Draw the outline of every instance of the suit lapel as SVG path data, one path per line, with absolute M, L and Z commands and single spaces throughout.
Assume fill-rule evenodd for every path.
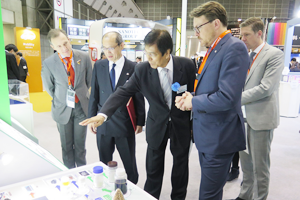
M 150 82 L 152 86 L 150 86 L 153 90 L 157 91 L 157 93 L 161 101 L 165 103 L 163 91 L 160 84 L 160 78 L 159 80 L 158 70 L 156 69 L 151 68 L 150 63 L 149 65 L 150 68 L 149 73 L 149 81 L 150 79 L 149 84 Z
M 245 84 L 246 83 L 247 83 L 250 78 L 258 65 L 259 65 L 260 61 L 262 60 L 269 49 L 269 47 L 267 43 L 265 45 L 257 57 L 252 66 L 248 75 L 247 76 Z
M 116 88 L 120 86 L 124 85 L 129 78 L 131 69 L 130 70 L 130 66 L 128 66 L 128 63 L 126 58 L 124 56 L 125 60 L 124 65 L 119 78 L 117 83 Z
M 182 76 L 183 72 L 182 74 L 182 67 L 180 63 L 176 57 L 172 57 L 173 59 L 173 83 L 177 82 L 180 83 Z M 175 99 L 176 93 L 172 91 L 172 105 L 175 101 Z
M 61 76 L 63 81 L 64 79 L 65 81 L 68 85 L 68 79 L 67 72 L 66 72 L 64 64 L 62 62 L 59 57 L 57 53 L 56 54 L 56 55 L 54 59 L 55 60 L 55 64 L 54 67 L 56 67 L 57 71 L 56 75 Z
M 73 55 L 74 64 L 73 62 L 74 66 L 75 70 L 74 69 L 75 73 L 74 87 L 75 89 L 77 85 L 79 80 L 80 75 L 82 71 L 81 57 L 80 56 L 77 52 L 73 50 L 73 53 L 74 57 Z
M 99 76 L 100 77 L 101 77 L 100 81 L 104 84 L 103 85 L 107 86 L 108 90 L 111 92 L 109 93 L 113 93 L 110 77 L 109 70 L 109 62 L 110 61 L 106 60 L 107 62 L 105 64 L 101 65 L 101 70 Z
M 197 89 L 198 86 L 202 77 L 203 77 L 203 75 L 209 66 L 209 65 L 214 58 L 221 49 L 224 43 L 226 43 L 228 39 L 233 35 L 230 34 L 228 34 L 224 36 L 217 45 L 211 52 L 209 56 L 201 73 L 199 77 L 198 82 L 196 89 Z

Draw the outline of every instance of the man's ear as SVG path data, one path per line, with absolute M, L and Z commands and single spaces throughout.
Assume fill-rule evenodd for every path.
M 50 45 L 53 50 L 55 50 L 54 46 L 51 44 Z
M 121 50 L 125 49 L 124 48 L 124 44 L 125 45 L 123 41 L 120 45 Z

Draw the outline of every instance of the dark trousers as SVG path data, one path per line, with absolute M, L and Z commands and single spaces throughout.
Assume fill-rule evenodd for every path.
M 146 161 L 146 165 L 147 179 L 144 188 L 144 190 L 153 196 L 158 199 L 160 195 L 163 181 L 164 167 L 165 151 L 168 140 L 170 137 L 170 150 L 173 156 L 173 164 L 171 176 L 172 189 L 171 196 L 171 200 L 184 200 L 186 196 L 188 180 L 188 161 L 189 145 L 187 148 L 183 148 L 179 145 L 179 141 L 176 141 L 176 137 L 172 134 L 171 127 L 171 122 L 169 122 L 167 130 L 163 141 L 159 149 L 155 150 L 150 148 L 148 144 L 147 150 Z
M 222 200 L 223 190 L 223 188 L 227 180 L 228 170 L 229 172 L 230 165 L 234 155 L 234 153 L 222 155 L 215 155 L 198 152 L 199 153 L 199 157 L 201 169 L 201 179 L 199 196 L 199 200 Z
M 97 144 L 99 153 L 100 161 L 106 164 L 110 161 L 114 160 L 113 159 L 113 154 L 116 146 L 122 161 L 128 178 L 132 183 L 136 184 L 138 181 L 138 177 L 139 177 L 136 163 L 135 148 L 136 147 L 135 140 L 135 135 L 128 137 L 112 137 L 108 135 L 104 135 L 97 132 Z
M 79 102 L 75 104 L 75 108 L 73 109 L 68 123 L 66 124 L 61 124 L 57 123 L 58 130 L 60 134 L 63 161 L 65 166 L 69 168 L 80 167 L 78 166 L 86 165 L 86 151 L 85 147 L 86 135 L 86 127 L 78 125 L 80 124 L 78 123 L 86 119 L 86 116 L 83 111 L 81 107 L 80 102 Z

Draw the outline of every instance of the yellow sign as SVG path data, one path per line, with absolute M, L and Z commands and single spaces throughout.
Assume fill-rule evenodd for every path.
M 25 59 L 27 63 L 30 76 L 27 77 L 26 82 L 28 83 L 30 92 L 42 92 L 43 90 L 41 75 L 41 70 L 42 66 L 41 59 L 40 36 L 40 30 L 36 28 L 26 29 L 28 28 L 20 27 L 14 27 L 16 45 L 19 51 L 22 52 L 23 56 Z
M 124 48 L 130 48 L 134 49 L 137 45 L 124 45 Z

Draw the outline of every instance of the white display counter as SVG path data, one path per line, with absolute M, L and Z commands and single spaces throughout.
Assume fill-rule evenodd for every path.
M 86 200 L 112 200 L 114 193 L 114 183 L 108 183 L 106 173 L 108 167 L 101 162 L 96 163 L 60 172 L 54 174 L 33 179 L 4 187 L 0 187 L 0 200 L 2 195 L 4 195 L 11 200 L 24 200 L 28 199 L 51 200 L 69 199 Z M 156 199 L 143 190 L 129 181 L 127 179 L 127 184 L 128 190 L 125 196 L 125 200 L 154 200 Z M 92 171 L 94 166 L 102 166 L 104 170 L 104 187 L 100 188 L 95 188 L 93 182 L 93 176 Z M 66 176 L 69 177 L 71 181 L 70 187 L 68 189 L 68 198 L 63 191 L 64 187 L 61 182 L 61 178 Z M 77 181 L 80 179 L 84 179 L 84 183 Z M 70 193 L 72 194 L 70 197 Z

